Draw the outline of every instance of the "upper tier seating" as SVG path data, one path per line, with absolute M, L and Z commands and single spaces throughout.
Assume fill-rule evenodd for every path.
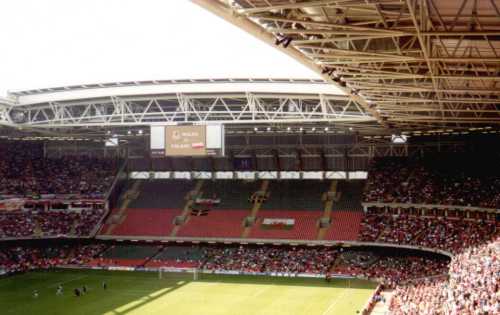
M 250 238 L 265 238 L 288 239 L 313 240 L 316 239 L 318 231 L 318 221 L 321 216 L 321 211 L 295 211 L 261 210 L 258 215 L 249 235 Z M 277 227 L 271 228 L 262 226 L 262 223 L 265 218 L 294 219 L 295 223 L 293 227 L 289 228 L 283 227 Z
M 363 217 L 363 212 L 355 211 L 333 211 L 331 217 L 331 223 L 324 238 L 326 240 L 333 240 L 354 241 L 357 239 L 359 232 L 360 228 L 360 224 Z
M 361 211 L 362 207 L 361 202 L 362 202 L 363 190 L 365 184 L 365 180 L 351 180 L 349 181 L 338 181 L 337 192 L 339 199 L 333 202 L 332 209 L 335 210 L 348 210 Z
M 118 224 L 112 231 L 111 235 L 146 236 L 169 236 L 174 226 L 173 222 L 175 217 L 181 214 L 181 210 L 177 209 L 127 209 L 126 212 L 124 221 Z
M 185 180 L 152 180 L 148 181 L 141 181 L 140 192 L 137 198 L 132 201 L 129 205 L 128 208 L 150 209 L 154 208 L 165 209 L 181 209 L 186 202 L 185 198 L 188 192 L 193 189 L 195 185 L 195 181 Z M 133 181 L 129 184 L 129 185 L 133 185 Z
M 243 221 L 245 217 L 249 215 L 249 211 L 239 210 L 228 211 L 226 210 L 210 210 L 206 216 L 190 216 L 187 222 L 183 225 L 181 227 L 176 236 L 195 237 L 220 237 L 237 238 L 241 236 L 243 229 Z
M 73 194 L 91 197 L 101 197 L 105 194 L 112 184 L 117 167 L 117 162 L 112 159 L 91 158 L 86 156 L 66 156 L 55 158 L 44 158 L 43 151 L 43 143 L 33 142 L 1 142 L 0 147 L 2 154 L 0 158 L 0 195 L 33 196 L 45 194 Z
M 489 208 L 500 208 L 500 170 L 498 163 L 500 156 L 494 152 L 487 152 L 480 157 L 482 162 L 478 163 L 477 154 L 456 154 L 448 156 L 442 154 L 436 157 L 428 156 L 419 159 L 413 158 L 381 158 L 375 160 L 370 170 L 367 184 L 365 190 L 364 200 L 368 202 L 428 204 L 437 205 L 474 206 Z
M 268 189 L 269 197 L 263 204 L 261 208 L 268 210 L 322 210 L 323 206 L 321 198 L 323 193 L 329 190 L 329 181 L 307 180 L 275 180 L 270 182 Z
M 253 193 L 259 190 L 259 181 L 230 180 L 206 180 L 201 190 L 201 198 L 216 198 L 221 200 L 220 204 L 215 206 L 216 209 L 241 210 L 246 209 L 250 209 L 252 205 L 249 200 Z

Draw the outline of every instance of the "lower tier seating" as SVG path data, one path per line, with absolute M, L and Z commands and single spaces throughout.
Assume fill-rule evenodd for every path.
M 169 209 L 128 209 L 125 215 L 125 219 L 112 230 L 112 235 L 146 236 L 169 236 L 174 226 L 173 222 L 175 217 L 181 214 L 181 210 Z

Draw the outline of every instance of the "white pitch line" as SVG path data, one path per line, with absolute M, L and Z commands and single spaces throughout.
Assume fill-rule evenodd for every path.
M 338 297 L 334 298 L 328 308 L 324 311 L 322 315 L 327 315 L 330 311 L 338 302 L 347 292 L 350 289 L 345 289 Z

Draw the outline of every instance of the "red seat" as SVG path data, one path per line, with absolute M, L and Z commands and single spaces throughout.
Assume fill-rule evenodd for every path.
M 314 240 L 317 238 L 318 229 L 317 225 L 318 221 L 321 216 L 321 211 L 298 211 L 276 210 L 261 210 L 259 213 L 256 221 L 250 232 L 249 238 L 289 239 Z M 266 229 L 261 226 L 262 222 L 265 218 L 273 218 L 294 219 L 296 224 L 290 229 Z
M 210 210 L 208 215 L 204 216 L 191 216 L 187 222 L 181 227 L 176 236 L 193 237 L 220 237 L 237 238 L 241 237 L 243 231 L 243 227 L 242 223 L 245 217 L 249 215 L 249 210 Z
M 175 217 L 181 214 L 181 210 L 175 209 L 127 209 L 125 220 L 113 229 L 112 235 L 146 236 L 170 236 L 171 232 L 174 227 L 173 221 Z
M 360 224 L 363 216 L 363 212 L 353 211 L 333 211 L 331 218 L 331 224 L 325 236 L 324 240 L 339 240 L 343 241 L 352 240 L 352 241 L 357 240 L 360 228 Z

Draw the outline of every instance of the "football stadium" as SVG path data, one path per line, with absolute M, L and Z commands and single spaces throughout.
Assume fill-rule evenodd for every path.
M 500 0 L 278 0 L 98 1 L 52 5 L 47 1 L 7 1 L 0 8 L 8 17 L 24 14 L 23 24 L 0 22 L 0 33 L 27 27 L 6 40 L 0 56 L 2 65 L 0 107 L 0 313 L 6 315 L 139 315 L 147 314 L 268 315 L 500 315 Z M 80 64 L 72 49 L 112 56 L 111 60 L 126 58 L 115 81 L 98 71 L 108 70 L 106 63 Z M 219 69 L 240 67 L 245 75 L 220 75 Z M 68 54 L 68 61 L 39 63 L 36 58 L 62 59 Z M 130 79 L 133 67 L 151 72 Z M 97 75 L 65 81 L 70 74 L 81 75 L 87 72 Z M 155 44 L 168 52 L 156 61 Z M 122 29 L 127 41 L 115 41 Z M 67 48 L 46 48 L 60 42 Z M 100 36 L 112 44 L 101 47 Z M 47 31 L 53 21 L 58 32 Z M 147 66 L 154 61 L 157 73 Z M 77 24 L 86 31 L 72 31 Z M 27 82 L 39 75 L 42 81 Z

